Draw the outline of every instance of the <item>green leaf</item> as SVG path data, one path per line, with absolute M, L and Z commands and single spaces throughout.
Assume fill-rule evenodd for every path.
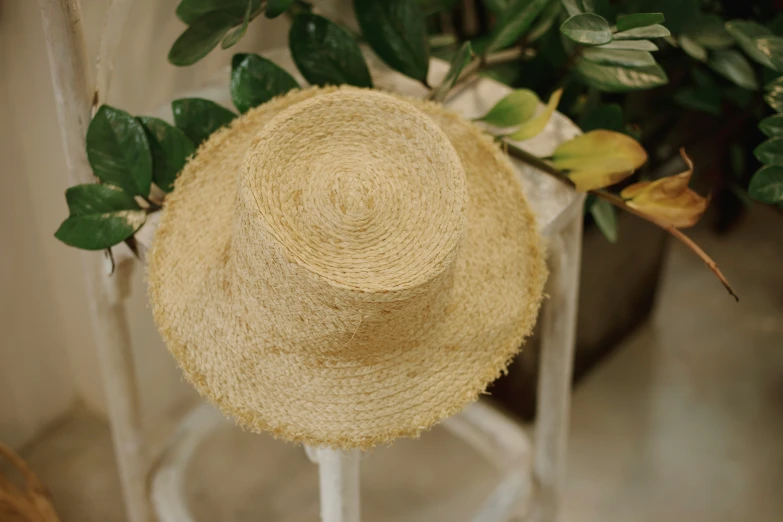
M 663 13 L 635 13 L 631 14 L 618 16 L 617 23 L 616 22 L 617 30 L 620 32 L 656 24 L 662 24 L 665 20 Z
M 611 0 L 582 0 L 582 2 L 585 12 L 595 13 L 603 17 L 609 21 L 616 19 L 615 9 L 612 5 Z
M 530 119 L 535 113 L 539 103 L 539 99 L 535 92 L 528 89 L 519 89 L 513 91 L 506 96 L 494 105 L 487 114 L 479 119 L 491 125 L 499 127 L 510 127 L 522 124 Z
M 714 90 L 699 89 L 692 87 L 685 87 L 675 92 L 673 97 L 676 103 L 687 108 L 711 114 L 718 117 L 722 112 L 720 91 Z
M 700 13 L 695 19 L 688 23 L 686 33 L 701 45 L 712 50 L 721 50 L 730 47 L 734 44 L 734 38 L 725 27 L 724 20 L 719 16 L 712 14 L 705 15 Z
M 501 15 L 506 8 L 508 4 L 508 0 L 483 0 L 484 6 L 491 12 L 496 15 Z
M 702 62 L 706 62 L 708 55 L 707 50 L 700 44 L 693 39 L 686 35 L 681 35 L 678 41 L 683 51 L 691 57 Z
M 234 20 L 234 25 L 239 24 L 242 20 L 247 6 L 248 0 L 182 0 L 176 9 L 176 14 L 178 18 L 187 24 L 191 25 L 204 15 L 218 11 L 231 15 Z M 260 8 L 261 0 L 252 0 L 252 11 L 256 11 Z
M 707 64 L 715 71 L 739 86 L 749 90 L 755 90 L 759 87 L 754 70 L 749 62 L 742 54 L 735 50 L 713 52 L 708 60 Z
M 212 13 L 208 13 L 194 22 L 175 42 L 169 52 L 168 57 L 169 62 L 177 66 L 186 66 L 195 63 L 205 56 L 217 46 L 227 33 L 237 22 L 235 17 L 224 11 L 219 11 Z
M 597 15 L 590 13 L 584 13 L 572 16 L 565 21 L 561 26 L 560 31 L 570 39 L 578 43 L 592 46 L 605 44 L 612 41 L 612 35 L 610 27 L 607 21 L 603 18 Z
M 771 204 L 780 203 L 783 199 L 783 168 L 776 166 L 765 166 L 758 170 L 754 175 L 749 184 L 749 195 L 760 202 Z
M 525 36 L 525 41 L 529 44 L 537 40 L 546 34 L 560 15 L 562 8 L 560 3 L 556 0 L 555 0 L 548 3 L 548 4 L 540 14 Z
M 767 91 L 783 90 L 783 75 L 771 81 L 764 85 L 764 90 Z
M 616 40 L 637 40 L 653 38 L 660 38 L 670 36 L 670 31 L 665 27 L 658 24 L 648 26 L 640 27 L 616 33 L 612 36 Z
M 625 50 L 650 51 L 654 52 L 658 50 L 658 47 L 652 42 L 648 40 L 614 40 L 607 44 L 597 47 L 598 49 Z
M 624 14 L 648 12 L 659 12 L 663 14 L 666 20 L 666 26 L 675 34 L 681 33 L 700 15 L 701 9 L 699 4 L 701 0 L 626 0 L 614 3 L 618 4 L 618 9 Z
M 280 15 L 286 12 L 293 2 L 293 0 L 268 0 L 265 12 L 265 17 L 271 19 L 275 18 Z
M 569 16 L 573 16 L 584 12 L 581 0 L 561 0 L 562 4 L 566 11 Z
M 69 218 L 64 221 L 55 233 L 55 237 L 67 245 L 89 250 L 101 250 L 117 244 L 134 234 L 143 224 L 146 218 L 146 212 L 140 208 L 132 196 L 117 187 L 99 184 L 86 184 L 69 188 L 65 193 L 70 212 Z
M 726 30 L 733 36 L 737 43 L 747 55 L 755 61 L 767 67 L 772 67 L 770 60 L 766 55 L 759 50 L 756 44 L 756 39 L 768 36 L 772 36 L 772 32 L 762 25 L 753 21 L 741 20 L 735 20 L 725 23 Z
M 783 166 L 783 138 L 779 137 L 774 137 L 762 143 L 754 149 L 754 154 L 761 163 L 778 166 Z
M 295 18 L 289 33 L 289 45 L 292 56 L 299 70 L 308 82 L 315 85 L 339 84 L 349 84 L 361 87 L 372 87 L 371 77 L 357 42 L 346 30 L 323 17 L 308 13 L 300 13 Z
M 600 129 L 611 130 L 617 132 L 625 132 L 624 120 L 623 118 L 622 109 L 619 104 L 613 103 L 598 106 L 584 116 L 580 122 L 580 128 L 586 133 L 593 130 Z
M 551 94 L 547 104 L 539 114 L 534 117 L 529 119 L 521 124 L 518 129 L 508 136 L 511 139 L 521 141 L 533 138 L 542 132 L 546 127 L 557 107 L 560 101 L 563 91 L 563 87 Z
M 616 211 L 613 205 L 602 199 L 596 199 L 590 208 L 590 212 L 595 222 L 599 229 L 610 243 L 616 243 L 618 236 L 618 231 Z
M 586 193 L 583 206 L 583 211 L 584 215 L 589 214 L 592 206 L 598 198 L 592 193 Z
M 238 110 L 243 113 L 272 99 L 299 87 L 295 79 L 286 71 L 266 58 L 253 54 L 236 54 L 232 60 L 232 66 L 230 88 L 233 101 Z
M 764 100 L 777 112 L 783 112 L 783 90 L 774 90 L 764 95 Z
M 196 148 L 192 140 L 182 131 L 157 118 L 143 116 L 138 118 L 144 127 L 149 142 L 153 160 L 153 180 L 157 186 L 166 192 L 170 192 L 173 188 L 174 181 L 189 157 L 195 153 Z
M 172 109 L 176 126 L 186 134 L 198 146 L 218 129 L 229 124 L 237 116 L 233 112 L 209 100 L 197 98 L 176 99 L 172 103 Z
M 759 83 L 762 84 L 765 91 L 772 90 L 776 88 L 783 88 L 783 77 L 773 68 L 768 68 L 764 67 L 759 72 Z
M 637 90 L 651 89 L 666 84 L 668 79 L 664 70 L 658 65 L 630 69 L 621 67 L 596 64 L 586 60 L 580 60 L 575 68 L 577 75 L 587 84 L 606 92 L 627 92 Z
M 246 9 L 242 24 L 231 32 L 222 40 L 221 45 L 222 49 L 227 49 L 237 44 L 246 33 L 251 17 L 252 1 L 248 0 Z
M 103 184 L 93 183 L 79 185 L 68 188 L 65 194 L 70 216 L 79 216 L 102 213 L 120 210 L 141 210 L 134 197 L 118 187 Z
M 783 114 L 778 114 L 776 115 L 770 116 L 760 121 L 759 128 L 767 137 L 778 137 L 783 136 Z
M 142 125 L 127 112 L 103 104 L 90 122 L 86 138 L 87 157 L 96 177 L 107 183 L 121 188 L 130 194 L 144 196 L 149 194 L 152 177 L 152 159 L 149 145 Z
M 491 35 L 486 34 L 475 38 L 471 40 L 472 49 L 475 54 L 481 55 L 485 54 L 488 47 L 491 42 Z
M 555 0 L 511 0 L 502 15 L 498 17 L 499 21 L 493 33 L 492 39 L 486 51 L 488 53 L 507 47 L 512 44 L 522 36 L 531 26 L 537 17 L 550 1 L 557 1 Z
M 518 64 L 511 62 L 502 62 L 489 66 L 485 69 L 479 72 L 479 76 L 489 78 L 508 86 L 512 86 L 517 83 L 517 79 L 519 78 L 521 73 Z
M 637 67 L 650 66 L 655 64 L 655 60 L 649 52 L 644 51 L 622 50 L 614 50 L 599 48 L 586 48 L 583 52 L 583 58 L 592 62 L 609 65 L 615 65 L 627 67 Z
M 436 101 L 443 101 L 459 77 L 463 69 L 470 61 L 473 54 L 470 42 L 464 42 L 452 59 L 449 71 L 439 86 L 435 90 L 432 99 Z
M 452 10 L 455 5 L 457 0 L 417 0 L 420 9 L 421 9 L 425 16 Z M 504 7 L 507 0 L 494 0 L 494 3 Z
M 70 246 L 87 250 L 102 250 L 118 244 L 134 234 L 144 223 L 146 219 L 146 212 L 142 210 L 126 210 L 102 214 L 70 217 L 65 220 L 55 233 L 55 237 L 62 242 Z
M 431 34 L 428 38 L 429 45 L 432 50 L 441 49 L 445 47 L 450 47 L 454 46 L 459 42 L 456 36 L 452 34 Z M 452 55 L 448 57 L 449 59 L 453 57 L 453 48 L 448 51 L 452 53 Z
M 415 0 L 354 0 L 354 10 L 363 36 L 378 56 L 392 68 L 426 84 L 429 64 L 429 48 L 424 16 Z
M 783 38 L 771 36 L 771 37 L 758 38 L 755 42 L 758 50 L 765 56 L 768 58 L 772 66 L 779 72 L 783 72 Z

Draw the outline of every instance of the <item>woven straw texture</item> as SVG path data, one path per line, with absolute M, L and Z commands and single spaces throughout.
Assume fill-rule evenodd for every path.
M 539 308 L 546 272 L 542 244 L 512 166 L 494 143 L 475 126 L 437 104 L 362 89 L 328 87 L 295 91 L 252 110 L 209 138 L 180 175 L 169 198 L 149 257 L 148 282 L 154 317 L 171 351 L 196 389 L 245 427 L 296 442 L 342 448 L 366 448 L 404 436 L 415 436 L 473 401 L 499 375 L 532 329 Z

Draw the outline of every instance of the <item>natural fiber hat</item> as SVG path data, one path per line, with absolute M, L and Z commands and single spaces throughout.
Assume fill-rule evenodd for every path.
M 242 425 L 296 442 L 341 448 L 368 447 L 402 436 L 414 436 L 473 401 L 503 370 L 535 323 L 545 277 L 544 258 L 534 219 L 510 164 L 492 140 L 469 122 L 433 103 L 354 88 L 312 88 L 283 96 L 248 112 L 209 138 L 183 170 L 168 201 L 149 257 L 149 293 L 154 315 L 169 348 L 197 389 Z

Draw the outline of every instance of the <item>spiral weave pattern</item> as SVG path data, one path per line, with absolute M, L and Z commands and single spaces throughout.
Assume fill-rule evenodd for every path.
M 273 309 L 278 330 L 286 333 L 282 345 L 310 344 L 312 349 L 331 351 L 359 341 L 367 334 L 378 335 L 381 329 L 399 343 L 426 326 L 435 312 L 465 232 L 466 179 L 459 157 L 446 136 L 434 123 L 408 104 L 380 92 L 340 91 L 302 102 L 273 119 L 255 139 L 244 160 L 237 201 L 236 230 L 232 243 L 235 291 L 256 304 L 248 310 Z M 313 330 L 317 331 L 318 340 L 313 347 Z
M 464 233 L 466 192 L 465 176 L 457 154 L 448 139 L 434 123 L 408 104 L 382 93 L 346 91 L 320 96 L 297 105 L 271 121 L 257 137 L 246 158 L 240 191 L 243 196 L 253 199 L 257 212 L 246 219 L 264 224 L 271 239 L 299 265 L 337 286 L 365 293 L 401 292 L 427 282 L 451 264 Z
M 347 448 L 372 446 L 402 436 L 413 436 L 472 401 L 504 368 L 532 327 L 540 302 L 545 274 L 542 250 L 533 219 L 512 168 L 498 148 L 472 124 L 434 104 L 356 88 L 313 88 L 283 96 L 251 111 L 208 139 L 182 172 L 169 199 L 149 258 L 149 293 L 156 321 L 171 351 L 197 389 L 246 427 L 298 442 Z

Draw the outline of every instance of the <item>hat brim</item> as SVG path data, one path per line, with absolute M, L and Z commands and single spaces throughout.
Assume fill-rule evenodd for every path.
M 420 344 L 381 353 L 369 351 L 352 361 L 337 355 L 332 359 L 311 359 L 305 350 L 281 350 L 264 342 L 264 331 L 273 324 L 248 324 L 240 308 L 234 306 L 225 268 L 230 247 L 239 172 L 246 150 L 263 125 L 288 107 L 322 93 L 336 91 L 336 86 L 296 91 L 253 109 L 210 137 L 184 169 L 168 199 L 150 254 L 148 285 L 154 317 L 171 353 L 200 393 L 247 428 L 295 442 L 342 448 L 366 448 L 404 436 L 415 436 L 474 401 L 506 367 L 534 326 L 542 296 L 546 273 L 543 247 L 531 212 L 511 164 L 491 139 L 470 122 L 434 103 L 402 97 L 429 117 L 442 129 L 458 153 L 466 175 L 468 199 L 466 236 L 455 263 L 448 313 Z

